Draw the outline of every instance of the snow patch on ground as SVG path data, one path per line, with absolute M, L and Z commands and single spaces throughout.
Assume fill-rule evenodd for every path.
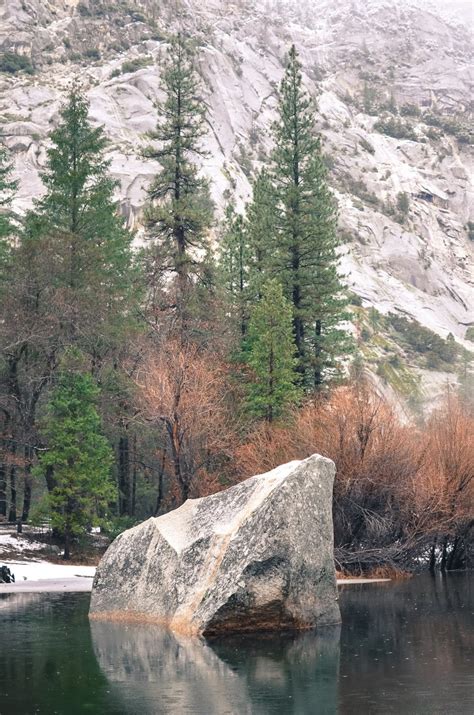
M 9 534 L 0 534 L 0 559 L 2 552 L 8 552 L 15 551 L 19 552 L 41 550 L 45 548 L 45 544 L 28 540 L 24 538 Z
M 0 562 L 6 565 L 14 575 L 17 583 L 27 580 L 35 581 L 67 579 L 78 577 L 84 577 L 93 578 L 97 567 L 91 566 L 71 565 L 50 563 L 46 561 L 33 561 L 29 562 L 12 560 L 4 561 L 0 558 Z

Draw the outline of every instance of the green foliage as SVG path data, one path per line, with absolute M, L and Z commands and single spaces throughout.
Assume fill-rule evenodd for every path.
M 379 203 L 377 196 L 370 191 L 366 183 L 361 179 L 354 179 L 349 173 L 345 173 L 340 179 L 341 184 L 346 188 L 348 192 L 362 200 L 364 202 L 377 207 Z
M 460 143 L 471 144 L 473 143 L 472 129 L 469 120 L 467 120 L 461 116 L 451 116 L 436 114 L 432 111 L 426 111 L 422 117 L 423 122 L 429 126 L 438 128 L 448 134 L 455 136 Z
M 89 48 L 85 50 L 84 55 L 85 58 L 95 60 L 100 60 L 101 56 L 101 55 L 100 51 L 96 48 Z
M 243 217 L 235 212 L 234 207 L 230 204 L 226 211 L 226 219 L 220 244 L 219 259 L 219 267 L 220 279 L 232 317 L 242 336 L 246 334 L 248 318 L 249 284 L 249 253 Z
M 11 74 L 16 74 L 23 71 L 29 74 L 34 74 L 34 69 L 31 61 L 28 57 L 9 51 L 0 54 L 0 72 Z
M 15 223 L 11 208 L 12 199 L 18 183 L 11 179 L 11 175 L 12 167 L 9 161 L 6 149 L 0 144 L 0 299 L 2 296 L 3 291 L 8 282 L 11 268 L 12 250 L 12 246 L 11 239 L 15 231 Z
M 408 215 L 410 206 L 409 197 L 406 192 L 400 192 L 397 196 L 397 206 L 399 210 L 404 216 Z
M 474 326 L 469 326 L 466 331 L 465 335 L 465 339 L 469 341 L 474 342 Z
M 88 103 L 78 87 L 74 85 L 60 113 L 60 123 L 50 136 L 47 165 L 42 177 L 46 190 L 45 196 L 37 202 L 27 221 L 28 230 L 23 242 L 23 249 L 33 251 L 49 251 L 56 257 L 51 268 L 54 276 L 51 288 L 62 291 L 65 325 L 69 325 L 69 338 L 90 334 L 95 345 L 82 344 L 83 349 L 100 353 L 102 344 L 116 332 L 125 319 L 125 311 L 129 309 L 125 301 L 132 301 L 132 269 L 131 234 L 125 229 L 113 196 L 116 184 L 109 176 L 110 161 L 104 158 L 106 141 L 102 128 L 93 128 L 88 119 Z
M 12 167 L 6 150 L 0 143 L 0 241 L 12 235 L 14 228 L 14 221 L 11 209 L 11 205 L 14 193 L 17 188 L 17 182 L 11 179 Z
M 402 345 L 425 357 L 427 369 L 442 370 L 447 370 L 451 369 L 458 358 L 460 350 L 452 335 L 445 340 L 432 331 L 417 322 L 389 312 L 387 319 L 388 324 L 398 335 L 398 342 Z
M 374 129 L 379 132 L 398 139 L 406 139 L 414 141 L 418 141 L 419 139 L 417 134 L 413 127 L 410 124 L 399 117 L 386 117 L 378 120 L 374 125 Z
M 378 95 L 377 91 L 374 86 L 366 81 L 364 84 L 363 97 L 363 107 L 366 114 L 372 115 L 376 115 L 378 110 Z
M 421 116 L 421 111 L 418 105 L 408 103 L 400 106 L 400 113 L 402 116 L 419 117 Z
M 115 496 L 115 489 L 110 477 L 110 471 L 113 460 L 113 453 L 106 439 L 101 433 L 101 423 L 96 408 L 98 393 L 91 376 L 73 372 L 62 372 L 49 402 L 43 429 L 43 434 L 47 444 L 47 450 L 41 454 L 35 475 L 54 480 L 54 485 L 47 498 L 51 513 L 51 524 L 63 536 L 65 544 L 65 558 L 69 558 L 72 539 L 84 533 L 88 526 L 99 522 L 110 502 Z
M 208 231 L 212 221 L 213 209 L 207 182 L 199 176 L 199 169 L 194 160 L 203 156 L 201 141 L 206 133 L 205 105 L 200 96 L 200 82 L 191 45 L 180 33 L 172 39 L 161 77 L 166 97 L 164 103 L 157 104 L 158 114 L 157 127 L 149 136 L 153 143 L 145 149 L 144 156 L 160 161 L 162 169 L 155 177 L 148 191 L 149 200 L 145 214 L 148 248 L 144 255 L 145 265 L 150 288 L 156 292 L 158 286 L 169 283 L 169 276 L 177 282 L 177 301 L 178 311 L 181 316 L 185 313 L 184 304 L 190 299 L 192 283 L 200 278 L 203 266 L 200 255 L 208 255 Z
M 102 129 L 92 127 L 88 119 L 88 104 L 77 87 L 73 87 L 61 111 L 58 126 L 51 134 L 45 171 L 42 176 L 45 193 L 26 217 L 25 225 L 12 249 L 11 269 L 8 275 L 9 289 L 2 293 L 2 314 L 6 318 L 0 322 L 0 384 L 2 401 L 14 426 L 15 438 L 20 445 L 27 444 L 25 474 L 28 481 L 35 447 L 39 446 L 37 418 L 55 381 L 63 355 L 72 346 L 81 351 L 87 362 L 81 369 L 91 371 L 98 380 L 112 363 L 117 372 L 121 370 L 128 343 L 138 331 L 136 304 L 135 271 L 132 264 L 131 237 L 118 214 L 113 196 L 115 185 L 108 172 L 109 164 L 104 156 L 106 143 Z M 25 515 L 29 511 L 25 498 Z
M 144 56 L 146 57 L 141 57 L 131 60 L 123 62 L 121 66 L 120 72 L 121 74 L 130 73 L 136 72 L 138 70 L 153 64 L 153 58 Z
M 118 536 L 125 531 L 131 528 L 137 524 L 137 520 L 135 517 L 127 516 L 117 516 L 113 517 L 109 516 L 106 520 L 102 520 L 101 531 L 113 541 Z
M 340 369 L 339 358 L 350 350 L 350 340 L 340 324 L 346 317 L 347 300 L 338 273 L 338 255 L 337 210 L 334 198 L 327 185 L 327 172 L 323 159 L 320 139 L 315 136 L 314 116 L 315 108 L 302 86 L 301 68 L 294 45 L 290 51 L 284 77 L 280 86 L 278 118 L 274 125 L 275 149 L 273 155 L 273 177 L 276 200 L 276 220 L 277 230 L 270 254 L 272 258 L 272 272 L 282 284 L 285 296 L 292 302 L 294 330 L 298 360 L 298 368 L 308 388 L 318 388 L 338 373 Z
M 272 266 L 275 237 L 277 233 L 276 217 L 275 212 L 276 197 L 271 178 L 266 169 L 262 169 L 253 183 L 252 201 L 246 206 L 246 217 L 245 228 L 247 236 L 249 264 L 248 271 L 248 277 L 250 300 L 254 300 L 261 297 L 261 287 L 268 276 Z
M 253 379 L 247 386 L 249 412 L 255 416 L 271 422 L 285 414 L 289 407 L 298 401 L 300 393 L 296 385 L 297 380 L 295 370 L 297 363 L 295 356 L 295 345 L 292 333 L 292 310 L 290 302 L 284 297 L 281 285 L 275 280 L 270 280 L 262 286 L 262 297 L 252 311 L 248 328 L 247 363 L 252 373 Z
M 374 153 L 375 155 L 375 149 L 371 143 L 363 137 L 362 136 L 359 140 L 359 142 L 360 146 L 366 151 L 373 155 Z

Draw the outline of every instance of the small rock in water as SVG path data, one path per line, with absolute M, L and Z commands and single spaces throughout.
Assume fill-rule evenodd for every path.
M 180 633 L 210 636 L 224 633 L 305 629 L 340 622 L 333 556 L 332 494 L 335 468 L 333 462 L 317 454 L 303 461 L 295 461 L 262 475 L 255 476 L 229 489 L 205 498 L 190 500 L 176 510 L 158 518 L 152 518 L 120 535 L 109 548 L 98 567 L 94 582 L 91 603 L 91 618 L 96 619 L 148 621 L 163 624 Z

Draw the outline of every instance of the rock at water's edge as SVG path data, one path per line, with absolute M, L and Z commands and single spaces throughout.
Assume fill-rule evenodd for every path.
M 335 468 L 333 462 L 316 454 L 305 460 L 291 462 L 267 473 L 253 477 L 227 490 L 208 497 L 188 501 L 178 509 L 158 518 L 152 518 L 120 535 L 109 548 L 98 567 L 94 581 L 90 612 L 92 619 L 156 622 L 165 625 L 177 632 L 209 636 L 235 632 L 297 630 L 340 622 L 333 556 L 332 492 Z

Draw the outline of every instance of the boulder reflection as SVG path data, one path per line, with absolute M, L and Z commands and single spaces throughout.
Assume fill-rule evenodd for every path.
M 179 636 L 153 626 L 92 621 L 91 628 L 94 649 L 99 665 L 120 698 L 131 712 L 152 713 L 189 713 L 206 715 L 305 712 L 311 702 L 313 714 L 337 712 L 340 627 L 324 628 L 318 633 L 310 632 L 294 636 L 269 636 L 263 635 L 221 639 L 210 642 Z

